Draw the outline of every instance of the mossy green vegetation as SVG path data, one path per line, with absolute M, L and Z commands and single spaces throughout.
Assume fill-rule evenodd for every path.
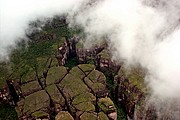
M 98 101 L 98 105 L 103 112 L 106 113 L 109 111 L 116 111 L 116 107 L 114 105 L 113 101 L 109 98 L 102 98 Z
M 0 104 L 0 120 L 18 120 L 17 115 L 17 114 L 14 108 L 8 105 L 4 104 Z
M 59 87 L 62 88 L 63 88 L 63 93 L 65 94 L 66 98 L 70 98 L 69 99 L 74 97 L 82 93 L 89 91 L 88 87 L 87 87 L 79 77 L 71 74 L 67 74 L 69 75 L 66 75 L 64 79 L 60 82 Z
M 101 72 L 96 70 L 93 70 L 87 77 L 94 82 L 98 82 L 104 84 L 106 83 L 106 79 L 105 75 Z
M 95 111 L 95 107 L 93 103 L 94 101 L 95 103 L 96 98 L 93 94 L 89 92 L 84 92 L 86 93 L 83 93 L 77 96 L 73 99 L 72 104 L 77 110 L 82 111 Z
M 57 83 L 61 82 L 59 81 L 62 80 L 63 77 L 68 73 L 66 68 L 63 66 L 58 67 L 54 66 L 56 67 L 51 67 L 48 72 L 46 80 L 46 84 L 48 85 L 56 83 Z
M 96 113 L 90 112 L 85 112 L 80 116 L 80 120 L 98 120 L 98 117 Z
M 106 79 L 105 75 L 101 72 L 96 70 L 93 70 L 84 80 L 84 81 L 88 87 L 90 87 L 94 93 L 100 92 L 101 91 L 105 91 L 106 89 Z
M 96 98 L 93 94 L 89 92 L 84 92 L 86 93 L 83 93 L 75 97 L 72 103 L 74 105 L 84 102 L 92 101 L 92 102 L 96 100 Z
M 32 112 L 32 116 L 36 119 L 41 118 L 48 116 L 49 116 L 49 114 L 43 111 L 37 111 L 33 113 Z
M 23 113 L 31 113 L 44 108 L 49 108 L 50 102 L 49 95 L 48 97 L 47 93 L 43 90 L 36 92 L 26 97 L 25 96 L 24 105 Z
M 0 62 L 0 89 L 6 86 L 6 81 L 9 76 L 11 72 L 11 69 L 9 65 L 8 66 L 9 63 L 4 62 Z
M 56 115 L 55 120 L 75 120 L 73 118 L 68 111 L 62 111 L 60 112 Z
M 70 71 L 70 73 L 77 77 L 79 77 L 81 80 L 84 76 L 85 78 L 85 73 L 77 67 L 73 67 Z
M 138 67 L 130 68 L 129 69 L 124 66 L 122 66 L 118 73 L 118 75 L 122 76 L 120 75 L 122 75 L 129 80 L 130 83 L 135 86 L 142 91 L 145 92 L 145 88 L 146 89 L 145 87 L 144 80 L 144 75 L 145 77 L 143 69 Z
M 38 82 L 39 81 L 33 81 L 31 82 L 30 82 L 21 86 L 21 88 L 22 92 L 25 96 L 37 91 L 41 90 L 42 89 Z
M 55 84 L 51 84 L 53 85 L 48 86 L 45 88 L 50 97 L 54 104 L 58 104 L 65 105 L 65 100 L 59 91 Z
M 108 50 L 106 49 L 105 49 L 98 54 L 98 55 L 102 57 L 100 58 L 106 59 L 110 59 L 110 55 Z
M 98 120 L 109 120 L 109 119 L 105 113 L 103 112 L 101 112 L 98 114 L 99 118 Z
M 27 41 L 28 40 L 22 40 L 19 42 L 17 42 L 17 44 L 15 48 L 11 50 L 11 53 L 9 57 L 9 62 L 4 64 L 4 62 L 0 62 L 0 71 L 1 69 L 0 78 L 0 88 L 4 87 L 6 84 L 6 79 L 21 79 L 22 77 L 22 82 L 28 82 L 30 76 L 32 78 L 32 74 L 36 73 L 36 76 L 39 78 L 43 77 L 43 72 L 47 70 L 49 66 L 47 66 L 47 62 L 50 57 L 52 60 L 50 65 L 54 66 L 58 65 L 58 63 L 55 59 L 55 55 L 57 51 L 59 45 L 60 45 L 65 41 L 64 37 L 70 37 L 71 35 L 71 31 L 64 22 L 65 21 L 58 19 L 60 18 L 56 18 L 51 22 L 58 22 L 59 27 L 53 27 L 52 23 L 49 23 L 52 25 L 47 25 L 43 27 L 41 31 L 34 33 L 31 35 L 29 35 L 31 40 Z M 30 25 L 37 26 L 38 26 L 37 22 L 34 22 Z
M 102 98 L 100 99 L 96 96 L 98 91 L 102 92 L 107 90 L 106 85 L 107 82 L 109 86 L 114 84 L 107 81 L 105 75 L 101 72 L 95 70 L 96 66 L 91 64 L 94 64 L 93 57 L 87 58 L 90 60 L 86 63 L 92 63 L 90 64 L 86 64 L 78 65 L 78 61 L 77 58 L 69 58 L 65 65 L 59 67 L 57 61 L 55 57 L 58 47 L 62 45 L 65 40 L 73 35 L 76 30 L 70 29 L 63 22 L 54 20 L 58 23 L 54 26 L 49 25 L 45 26 L 40 32 L 37 32 L 32 40 L 28 41 L 23 40 L 17 43 L 17 47 L 11 51 L 10 58 L 9 56 L 10 61 L 7 63 L 0 63 L 0 88 L 5 87 L 7 79 L 19 80 L 21 84 L 21 89 L 24 94 L 25 98 L 20 100 L 17 104 L 16 110 L 19 117 L 25 114 L 30 114 L 36 118 L 42 117 L 47 115 L 45 111 L 49 112 L 50 108 L 51 102 L 55 103 L 54 106 L 59 105 L 69 109 L 71 113 L 76 114 L 77 111 L 82 112 L 80 118 L 82 120 L 109 120 L 105 112 L 116 110 L 114 106 L 113 101 L 109 98 Z M 73 120 L 73 118 L 68 112 L 62 111 L 56 117 L 57 120 Z M 1 119 L 12 119 L 7 117 L 9 116 L 13 116 L 13 119 L 17 119 L 17 115 L 15 115 L 12 107 L 12 115 L 11 114 L 9 109 L 4 109 L 5 111 L 0 115 L 5 116 Z M 106 49 L 97 55 L 99 55 L 105 59 L 109 59 L 110 57 Z M 42 36 L 46 36 L 51 34 L 54 37 L 51 39 Z M 99 105 L 100 113 L 94 113 L 96 109 Z M 118 113 L 122 114 L 121 113 L 120 109 L 117 109 Z M 67 68 L 71 69 L 68 73 Z M 65 98 L 67 99 L 65 102 Z
M 66 67 L 68 67 L 70 69 L 77 65 L 78 65 L 78 61 L 77 58 L 69 58 L 66 63 L 65 66 Z
M 126 117 L 126 115 L 122 108 L 118 106 L 115 104 L 115 106 L 117 110 L 117 120 L 127 120 Z
M 90 112 L 91 110 L 92 112 L 95 111 L 95 107 L 93 103 L 91 102 L 83 102 L 81 103 L 80 103 L 76 105 L 74 105 L 77 110 L 85 112 L 86 111 Z
M 86 75 L 87 75 L 93 70 L 95 70 L 96 66 L 92 64 L 81 64 L 77 66 L 82 70 L 82 72 L 83 70 Z

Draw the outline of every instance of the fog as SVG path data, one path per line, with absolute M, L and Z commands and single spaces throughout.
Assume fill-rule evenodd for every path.
M 123 61 L 127 66 L 140 65 L 147 70 L 145 80 L 151 91 L 151 100 L 156 103 L 157 109 L 164 108 L 164 109 L 168 108 L 169 111 L 179 110 L 170 108 L 171 104 L 177 104 L 179 106 L 178 102 L 180 98 L 180 53 L 179 55 L 180 47 L 180 32 L 179 25 L 180 15 L 179 17 L 180 9 L 180 2 L 176 0 L 167 1 L 169 0 L 100 0 L 96 1 L 88 0 L 37 0 L 39 1 L 31 0 L 0 0 L 0 55 L 2 59 L 8 56 L 8 50 L 9 46 L 14 47 L 16 42 L 21 38 L 25 38 L 25 32 L 28 28 L 29 22 L 39 19 L 43 21 L 46 18 L 51 18 L 55 15 L 67 14 L 70 27 L 78 25 L 84 28 L 84 32 L 86 35 L 85 46 L 88 46 L 96 42 L 106 35 L 112 55 L 112 59 L 119 61 Z M 176 116 L 174 119 L 179 119 L 179 115 L 174 112 L 170 112 Z M 177 101 L 174 103 L 171 101 Z

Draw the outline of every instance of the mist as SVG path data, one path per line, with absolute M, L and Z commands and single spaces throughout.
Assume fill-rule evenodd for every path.
M 165 109 L 167 104 L 167 109 L 174 111 L 174 109 L 170 109 L 169 105 L 177 103 L 179 107 L 180 94 L 180 53 L 179 55 L 180 47 L 180 31 L 179 27 L 180 17 L 179 15 L 180 11 L 180 2 L 176 0 L 167 1 L 169 0 L 100 0 L 96 1 L 88 0 L 39 0 L 38 1 L 32 0 L 17 0 L 13 1 L 9 0 L 0 0 L 0 54 L 1 58 L 6 58 L 8 55 L 8 50 L 9 46 L 14 47 L 16 42 L 21 38 L 25 38 L 25 31 L 27 31 L 29 23 L 38 19 L 43 21 L 46 18 L 51 18 L 56 15 L 68 14 L 69 28 L 78 25 L 82 27 L 86 35 L 85 46 L 89 46 L 93 43 L 98 42 L 102 37 L 106 36 L 109 44 L 113 60 L 119 61 L 123 61 L 127 66 L 140 65 L 147 70 L 145 81 L 150 88 L 151 92 L 151 100 L 156 102 L 157 109 L 163 108 Z M 179 118 L 178 114 L 173 114 L 176 116 L 175 119 Z M 94 4 L 87 4 L 92 2 Z M 174 103 L 171 101 L 177 101 Z

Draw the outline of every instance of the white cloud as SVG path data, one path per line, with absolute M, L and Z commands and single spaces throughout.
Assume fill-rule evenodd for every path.
M 157 96 L 162 99 L 172 98 L 178 101 L 180 98 L 180 77 L 180 35 L 179 24 L 180 2 L 177 0 L 166 1 L 168 0 L 100 0 L 94 5 L 88 7 L 83 5 L 89 1 L 85 0 L 16 0 L 0 0 L 0 55 L 7 56 L 7 47 L 10 45 L 14 45 L 18 38 L 24 36 L 25 31 L 28 27 L 28 23 L 38 18 L 51 17 L 58 14 L 68 13 L 69 15 L 70 24 L 77 24 L 83 26 L 85 31 L 88 35 L 86 45 L 92 44 L 98 39 L 104 36 L 108 36 L 109 42 L 112 48 L 113 59 L 120 60 L 124 60 L 128 65 L 139 64 L 148 70 L 146 78 L 152 91 L 152 96 Z

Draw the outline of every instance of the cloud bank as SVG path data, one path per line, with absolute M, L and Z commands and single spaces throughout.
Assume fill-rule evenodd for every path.
M 179 27 L 180 17 L 179 15 L 180 11 L 180 2 L 176 0 L 167 1 L 169 0 L 99 0 L 97 1 L 89 0 L 27 0 L 0 0 L 0 56 L 4 57 L 8 55 L 7 47 L 10 45 L 15 47 L 15 42 L 18 41 L 20 37 L 25 37 L 25 31 L 28 27 L 29 22 L 38 19 L 42 19 L 56 15 L 60 15 L 65 13 L 68 14 L 68 19 L 70 23 L 70 26 L 79 25 L 83 27 L 84 31 L 87 35 L 86 45 L 92 44 L 105 35 L 108 39 L 112 50 L 113 59 L 124 61 L 128 65 L 132 65 L 139 64 L 146 69 L 148 72 L 145 79 L 151 89 L 153 98 L 156 98 L 165 101 L 170 99 L 178 101 L 180 98 L 180 53 L 180 31 Z M 168 102 L 169 106 L 173 102 Z

